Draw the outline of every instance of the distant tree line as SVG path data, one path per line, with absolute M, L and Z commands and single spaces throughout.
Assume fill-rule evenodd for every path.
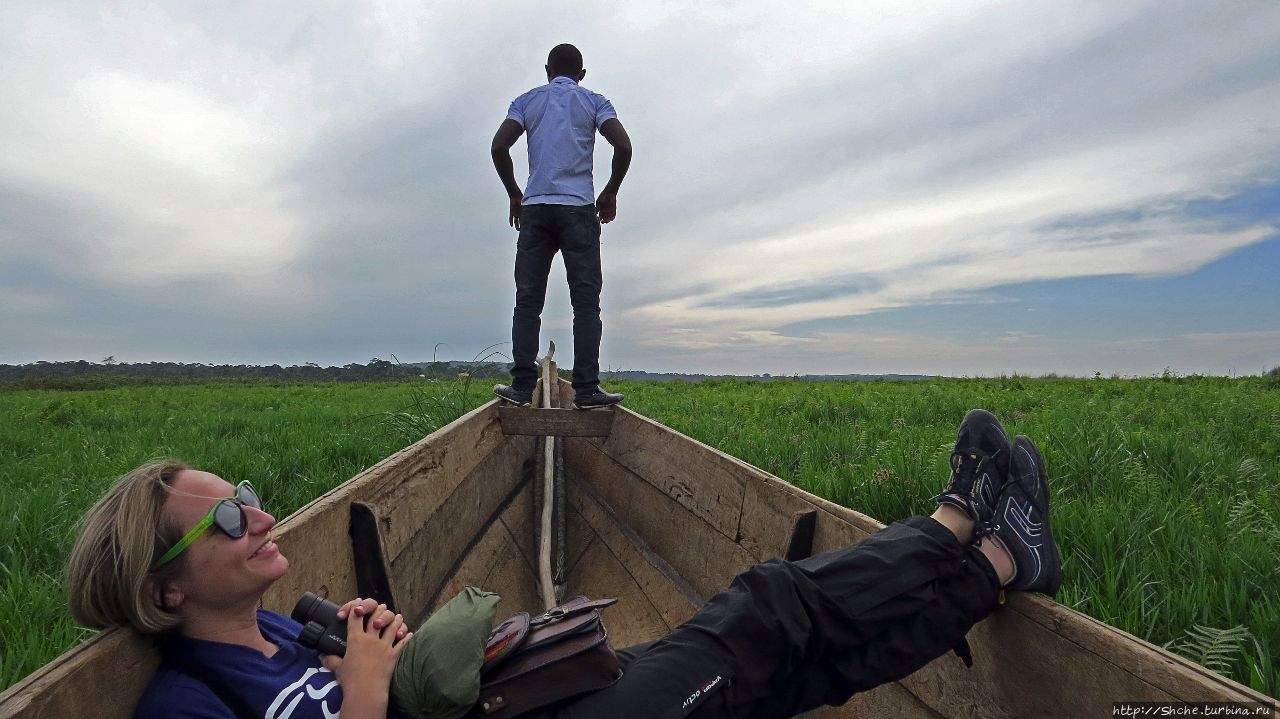
M 443 361 L 406 364 L 375 358 L 364 364 L 355 363 L 324 367 L 314 363 L 288 366 L 272 365 L 242 365 L 162 362 L 122 363 L 108 356 L 101 362 L 78 361 L 50 362 L 44 361 L 18 365 L 0 365 L 0 387 L 39 389 L 97 389 L 122 386 L 216 382 L 360 382 L 397 381 L 415 378 L 446 379 L 465 374 L 479 378 L 498 378 L 506 376 L 509 367 L 504 363 Z

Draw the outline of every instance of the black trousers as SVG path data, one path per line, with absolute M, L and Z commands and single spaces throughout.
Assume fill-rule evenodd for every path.
M 600 296 L 602 288 L 600 241 L 601 227 L 593 205 L 572 206 L 535 204 L 522 207 L 515 267 L 516 291 L 512 330 L 512 386 L 520 390 L 532 390 L 539 375 L 535 361 L 539 347 L 540 316 L 544 306 L 549 274 L 555 254 L 560 251 L 565 266 L 573 313 L 573 330 L 574 354 L 572 384 L 577 392 L 593 391 L 599 383 L 599 354 L 602 331 L 600 315 Z
M 626 663 L 623 677 L 613 686 L 535 715 L 547 719 L 757 719 L 789 717 L 823 705 L 844 703 L 852 694 L 903 678 L 960 644 L 970 628 L 993 610 L 999 593 L 998 579 L 989 562 L 975 549 L 962 546 L 951 532 L 931 518 L 914 517 L 888 527 L 859 544 L 792 563 L 780 559 L 764 562 L 738 576 L 729 589 L 712 598 L 693 618 L 660 640 L 619 652 Z

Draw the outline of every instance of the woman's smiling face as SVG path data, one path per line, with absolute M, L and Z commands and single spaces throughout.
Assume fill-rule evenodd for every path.
M 259 600 L 268 587 L 286 573 L 289 563 L 277 546 L 271 532 L 277 520 L 265 511 L 242 505 L 247 527 L 242 537 L 235 540 L 217 528 L 210 528 L 180 555 L 185 565 L 174 583 L 181 591 L 180 605 L 184 614 L 203 609 L 221 609 Z M 172 492 L 165 502 L 163 511 L 165 518 L 184 533 L 197 525 L 219 500 L 235 495 L 235 487 L 213 473 L 187 469 L 177 474 L 172 483 Z

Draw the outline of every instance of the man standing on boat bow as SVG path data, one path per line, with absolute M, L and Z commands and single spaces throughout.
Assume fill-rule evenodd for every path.
M 538 373 L 535 359 L 539 344 L 540 317 L 544 304 L 549 271 L 557 250 L 563 257 L 573 310 L 574 357 L 572 378 L 576 407 L 585 408 L 619 403 L 624 395 L 606 392 L 599 387 L 599 352 L 602 330 L 599 307 L 602 284 L 600 253 L 601 224 L 616 219 L 616 196 L 631 161 L 631 142 L 608 99 L 579 85 L 586 74 L 579 49 L 563 43 L 550 50 L 546 67 L 548 83 L 524 93 L 513 101 L 491 144 L 493 163 L 509 197 L 509 224 L 519 232 L 515 266 L 516 296 L 512 329 L 512 385 L 495 385 L 494 392 L 501 398 L 522 405 L 530 404 Z M 595 134 L 597 130 L 613 148 L 612 173 L 606 185 L 595 199 L 592 173 Z M 524 132 L 528 131 L 529 179 L 523 191 L 515 179 L 510 149 Z

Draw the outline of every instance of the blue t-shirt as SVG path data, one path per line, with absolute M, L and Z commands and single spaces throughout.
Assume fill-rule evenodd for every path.
M 595 132 L 604 122 L 617 116 L 612 104 L 603 96 L 582 87 L 568 77 L 558 76 L 547 84 L 524 93 L 511 103 L 507 117 L 519 123 L 527 132 L 530 174 L 522 204 L 587 205 L 595 201 L 592 175 Z
M 319 654 L 295 641 L 302 626 L 290 618 L 265 610 L 258 610 L 258 624 L 265 637 L 279 647 L 270 659 L 258 651 L 241 645 L 194 639 L 175 634 L 165 636 L 162 646 L 165 659 L 134 711 L 134 719 L 240 719 L 200 677 L 215 677 L 263 719 L 337 719 L 342 701 L 342 693 L 334 674 L 320 664 Z M 191 671 L 179 669 L 176 657 Z

